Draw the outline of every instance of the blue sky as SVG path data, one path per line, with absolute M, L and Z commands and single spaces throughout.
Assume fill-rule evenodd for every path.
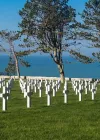
M 13 30 L 18 30 L 18 24 L 21 20 L 20 16 L 18 14 L 19 10 L 22 9 L 26 1 L 27 0 L 0 0 L 0 30 L 6 30 L 4 29 Z M 69 3 L 72 7 L 76 9 L 77 13 L 79 12 L 81 13 L 84 8 L 85 4 L 85 2 L 88 0 L 70 0 Z M 76 17 L 78 18 L 76 19 L 81 20 L 79 16 Z

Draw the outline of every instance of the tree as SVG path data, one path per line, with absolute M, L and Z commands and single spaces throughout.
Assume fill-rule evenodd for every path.
M 49 53 L 52 58 L 57 65 L 60 73 L 60 76 L 63 83 L 65 77 L 64 73 L 64 69 L 62 57 L 62 53 L 67 45 L 63 43 L 64 33 L 64 28 L 65 26 L 69 30 L 67 31 L 69 35 L 70 31 L 69 26 L 70 26 L 71 22 L 73 22 L 75 17 L 75 11 L 71 7 L 67 5 L 68 0 L 46 0 L 45 1 L 41 0 L 42 1 L 36 0 L 30 0 L 28 1 L 27 1 L 24 7 L 19 13 L 22 18 L 22 23 L 21 21 L 20 27 L 22 28 L 22 32 L 29 36 L 31 36 L 37 45 L 37 50 L 45 53 Z M 70 36 L 69 37 L 70 39 Z
M 24 61 L 22 58 L 23 56 L 29 54 L 29 53 L 28 49 L 27 51 L 16 51 L 16 47 L 18 47 L 14 44 L 16 44 L 15 41 L 18 41 L 19 37 L 19 33 L 15 31 L 1 31 L 0 34 L 1 42 L 0 47 L 1 45 L 0 49 L 1 51 L 7 53 L 9 56 L 9 61 L 8 66 L 5 70 L 9 75 L 16 74 L 17 74 L 18 77 L 20 77 L 20 73 L 19 64 L 23 64 L 21 65 L 26 66 L 29 67 L 30 66 L 28 62 Z M 9 47 L 9 50 L 7 46 L 6 49 L 3 44 L 6 44 L 6 42 Z
M 93 48 L 100 48 L 100 0 L 88 0 L 88 2 L 86 2 L 84 11 L 83 11 L 82 15 L 83 23 L 79 23 L 78 25 L 80 29 L 79 32 L 76 33 L 80 36 L 80 38 L 91 41 L 91 43 L 90 47 Z M 100 51 L 96 53 L 93 52 L 92 54 L 96 59 L 96 61 L 100 61 Z
M 18 25 L 20 26 L 22 30 L 22 34 L 24 34 L 28 37 L 26 38 L 31 38 L 31 42 L 33 41 L 34 43 L 32 44 L 36 44 L 36 47 L 35 47 L 37 51 L 41 51 L 45 53 L 49 53 L 55 63 L 57 64 L 59 71 L 62 83 L 63 83 L 65 78 L 63 61 L 62 57 L 63 51 L 67 51 L 71 55 L 80 61 L 85 62 L 87 62 L 88 59 L 90 63 L 90 59 L 87 57 L 83 55 L 74 48 L 70 47 L 70 46 L 75 44 L 76 42 L 76 34 L 74 30 L 76 30 L 74 28 L 76 23 L 75 20 L 75 10 L 70 6 L 68 6 L 68 1 L 70 0 L 28 0 L 24 6 L 24 7 L 19 13 L 22 19 L 22 22 Z M 28 41 L 27 39 L 26 42 Z

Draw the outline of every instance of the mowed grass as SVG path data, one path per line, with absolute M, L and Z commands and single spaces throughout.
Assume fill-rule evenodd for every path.
M 32 105 L 30 109 L 26 109 L 26 99 L 24 99 L 23 95 L 20 90 L 19 85 L 20 84 L 16 81 L 14 84 L 10 97 L 8 101 L 8 109 L 6 112 L 2 112 L 2 101 L 0 98 L 0 140 L 100 140 L 100 91 L 99 84 L 97 94 L 95 95 L 95 99 L 93 102 L 91 99 L 91 93 L 88 93 L 88 95 L 83 94 L 82 102 L 78 102 L 78 95 L 77 97 L 72 89 L 71 84 L 69 84 L 69 87 L 68 104 L 64 104 L 64 100 L 62 92 L 62 88 L 57 92 L 56 97 L 52 97 L 51 106 L 47 107 L 46 104 L 46 97 L 45 92 L 42 92 L 42 98 L 39 98 L 39 95 L 37 91 L 37 93 L 33 93 L 32 98 Z

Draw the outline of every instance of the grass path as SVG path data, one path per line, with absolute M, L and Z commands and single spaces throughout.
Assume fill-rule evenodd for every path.
M 82 102 L 78 102 L 78 96 L 76 96 L 71 87 L 71 85 L 69 85 L 69 93 L 68 100 L 69 100 L 68 104 L 64 104 L 63 101 L 62 89 L 57 93 L 56 97 L 52 97 L 52 103 L 50 107 L 46 107 L 46 97 L 45 92 L 42 96 L 42 98 L 38 98 L 38 93 L 33 93 L 32 98 L 32 107 L 29 109 L 26 108 L 26 99 L 24 99 L 23 95 L 20 90 L 19 87 L 18 82 L 15 82 L 14 86 L 12 90 L 11 95 L 8 101 L 8 108 L 7 112 L 2 112 L 2 108 L 1 105 L 2 101 L 0 98 L 0 140 L 100 140 L 100 89 L 99 87 L 95 97 L 95 101 L 91 101 L 91 94 L 85 95 L 83 97 Z

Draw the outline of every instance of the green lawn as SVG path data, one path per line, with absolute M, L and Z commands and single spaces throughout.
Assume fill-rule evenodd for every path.
M 76 96 L 72 89 L 70 83 L 69 85 L 69 89 L 68 104 L 64 104 L 63 102 L 63 98 L 62 89 L 60 89 L 56 96 L 57 97 L 52 97 L 52 102 L 50 107 L 46 107 L 46 96 L 44 92 L 41 99 L 38 97 L 38 93 L 33 93 L 32 98 L 32 107 L 29 109 L 26 108 L 26 99 L 24 99 L 23 95 L 20 90 L 18 82 L 15 82 L 10 97 L 8 101 L 8 109 L 6 112 L 2 112 L 2 101 L 0 98 L 0 140 L 100 140 L 100 89 L 99 87 L 97 93 L 95 96 L 95 101 L 91 101 L 91 96 L 90 92 L 88 95 L 83 95 L 82 102 L 78 102 L 78 96 Z

